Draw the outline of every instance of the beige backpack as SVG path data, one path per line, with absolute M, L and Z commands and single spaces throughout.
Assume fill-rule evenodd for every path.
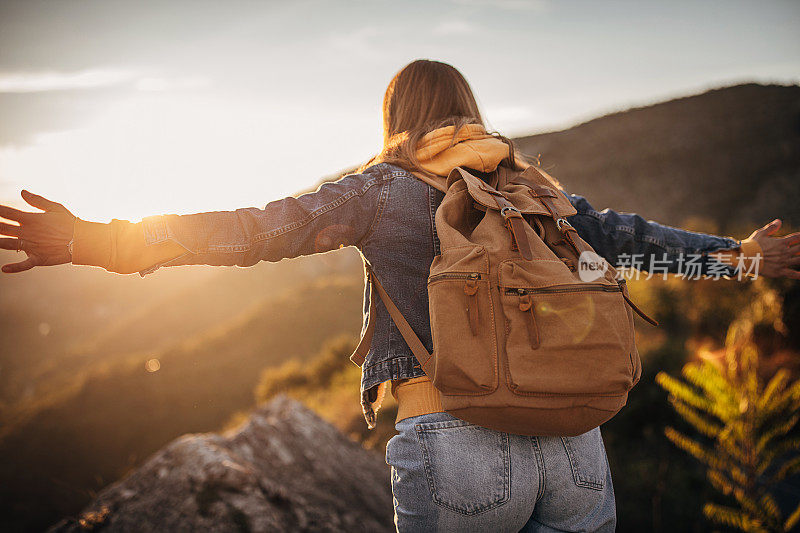
M 429 305 L 434 351 L 429 354 L 365 261 L 367 276 L 372 285 L 372 294 L 378 293 L 417 360 L 440 393 L 444 410 L 461 419 L 490 429 L 524 435 L 574 436 L 586 432 L 611 418 L 625 405 L 628 393 L 641 376 L 641 364 L 635 341 L 632 309 L 656 325 L 630 301 L 624 279 L 617 280 L 615 269 L 599 257 L 564 218 L 577 212 L 541 170 L 532 166 L 521 172 L 499 167 L 489 183 L 458 167 L 447 177 L 447 192 L 436 214 L 436 228 L 442 252 L 433 260 L 428 281 Z M 372 336 L 370 323 L 352 359 L 361 365 Z M 594 271 L 578 272 L 588 264 L 596 266 Z

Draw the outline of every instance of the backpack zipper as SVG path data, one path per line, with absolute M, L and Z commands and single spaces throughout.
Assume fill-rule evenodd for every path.
M 505 295 L 517 295 L 521 297 L 525 295 L 536 294 L 564 293 L 575 292 L 597 291 L 614 293 L 617 292 L 621 293 L 625 302 L 630 306 L 633 311 L 646 321 L 654 326 L 658 326 L 658 322 L 649 316 L 631 301 L 631 300 L 622 290 L 622 285 L 626 282 L 622 279 L 616 286 L 608 285 L 572 286 L 557 286 L 541 288 L 505 288 Z
M 558 286 L 538 288 L 531 287 L 505 288 L 505 293 L 519 295 L 549 293 L 560 293 L 579 292 L 592 291 L 615 292 L 621 292 L 621 288 L 617 285 L 591 285 L 589 286 Z
M 445 272 L 447 273 L 443 273 L 437 274 L 428 278 L 428 283 L 442 279 L 455 279 L 474 280 L 478 280 L 482 279 L 482 275 L 479 273 Z

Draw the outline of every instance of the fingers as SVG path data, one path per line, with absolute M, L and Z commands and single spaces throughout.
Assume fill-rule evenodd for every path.
M 32 206 L 45 211 L 69 212 L 61 203 L 54 202 L 43 197 L 32 193 L 26 190 L 22 190 L 21 195 L 26 202 Z
M 28 218 L 31 213 L 24 212 L 4 205 L 0 205 L 0 217 L 10 220 L 20 222 Z
M 780 219 L 776 219 L 771 222 L 760 229 L 766 232 L 766 235 L 772 235 L 778 231 L 782 225 L 782 221 Z
M 25 271 L 31 269 L 36 266 L 40 265 L 39 258 L 35 256 L 31 256 L 25 260 L 17 263 L 7 264 L 2 267 L 2 272 L 7 273 L 16 273 Z
M 22 249 L 21 247 L 22 241 L 16 238 L 0 238 L 0 249 L 4 249 L 9 250 L 18 251 Z
M 17 225 L 13 225 L 1 222 L 0 223 L 0 235 L 5 235 L 10 236 L 19 237 L 21 228 Z
M 761 228 L 757 229 L 748 237 L 757 240 L 762 239 L 767 236 L 771 236 L 781 228 L 782 222 L 780 219 L 775 219 Z
M 783 270 L 782 275 L 791 279 L 795 279 L 800 280 L 800 271 L 796 270 L 788 269 L 788 268 Z
M 782 239 L 787 245 L 791 247 L 796 246 L 800 246 L 800 232 L 784 236 Z

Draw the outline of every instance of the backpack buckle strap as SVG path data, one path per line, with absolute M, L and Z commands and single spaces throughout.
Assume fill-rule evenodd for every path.
M 551 199 L 556 197 L 555 193 L 549 189 L 544 187 L 534 186 L 529 191 L 532 197 L 538 199 L 547 210 L 552 218 L 558 223 L 559 220 L 567 221 L 562 217 L 560 217 L 556 208 Z M 562 229 L 560 225 L 558 229 Z
M 556 219 L 556 224 L 558 229 L 563 233 L 570 230 L 576 231 L 572 225 L 565 218 L 561 217 L 561 218 Z
M 533 258 L 530 244 L 525 229 L 525 221 L 523 216 L 519 209 L 509 202 L 502 193 L 494 197 L 507 228 L 511 234 L 512 242 L 512 249 L 518 250 L 524 259 L 529 260 Z
M 512 205 L 508 206 L 505 206 L 500 209 L 501 216 L 506 220 L 511 217 L 517 217 L 522 218 L 522 214 L 517 208 Z
M 552 190 L 548 188 L 539 186 L 532 186 L 529 191 L 532 197 L 536 198 L 542 203 L 556 223 L 558 229 L 574 247 L 576 251 L 580 254 L 582 250 L 576 244 L 568 233 L 570 231 L 577 232 L 567 219 L 559 215 L 556 207 L 553 203 L 551 199 L 557 197 L 556 193 Z
M 574 238 L 578 235 L 577 231 L 566 218 L 559 216 L 556 208 L 550 198 L 557 196 L 549 189 L 542 187 L 532 187 L 530 192 L 533 197 L 538 199 L 546 208 L 555 222 L 558 230 L 564 235 L 565 239 L 579 255 L 584 251 L 589 249 Z
M 525 222 L 521 215 L 519 216 L 512 216 L 504 217 L 506 226 L 510 233 L 512 238 L 512 249 L 517 249 L 525 260 L 531 260 L 533 258 L 530 245 L 525 229 Z
M 504 195 L 496 189 L 482 181 L 481 181 L 477 188 L 493 196 L 497 196 L 504 197 Z
M 557 194 L 549 188 L 541 186 L 535 185 L 528 185 L 531 190 L 530 191 L 531 195 L 535 198 L 543 199 L 546 198 L 556 198 Z

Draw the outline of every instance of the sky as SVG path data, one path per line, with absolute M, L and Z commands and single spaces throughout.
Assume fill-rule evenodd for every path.
M 800 84 L 800 1 L 714 1 L 428 0 L 277 1 L 135 0 L 0 0 L 0 202 L 20 207 L 22 187 L 63 203 L 81 218 L 104 222 L 116 217 L 135 221 L 152 214 L 198 212 L 258 206 L 308 188 L 324 177 L 363 162 L 379 150 L 381 141 L 380 105 L 386 85 L 398 70 L 417 57 L 446 61 L 460 69 L 472 85 L 490 127 L 510 136 L 562 129 L 603 114 L 744 82 Z

